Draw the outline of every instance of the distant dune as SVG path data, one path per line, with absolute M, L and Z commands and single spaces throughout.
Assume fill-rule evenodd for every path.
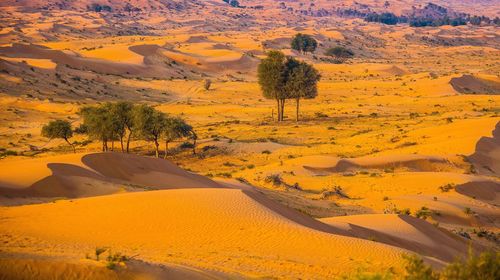
M 461 77 L 451 78 L 450 83 L 455 90 L 460 93 L 467 94 L 485 94 L 500 95 L 500 83 L 499 81 L 483 79 L 472 75 L 462 75 Z

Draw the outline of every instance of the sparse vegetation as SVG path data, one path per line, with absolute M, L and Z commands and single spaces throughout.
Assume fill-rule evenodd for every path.
M 304 53 L 309 53 L 307 52 L 313 53 L 316 49 L 318 44 L 316 40 L 310 35 L 299 33 L 297 34 L 296 34 L 292 40 L 291 44 L 291 48 L 299 52 Z
M 62 120 L 54 120 L 56 121 L 51 121 L 46 125 L 43 126 L 41 132 L 42 136 L 46 137 L 50 139 L 54 139 L 58 138 L 62 139 L 72 147 L 74 153 L 75 152 L 76 154 L 76 150 L 75 146 L 68 140 L 73 136 L 73 133 L 71 125 L 68 121 Z

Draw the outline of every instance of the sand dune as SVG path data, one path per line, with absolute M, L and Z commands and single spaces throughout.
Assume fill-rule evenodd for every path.
M 170 76 L 174 74 L 171 69 L 163 67 L 155 67 L 146 65 L 114 62 L 95 58 L 86 58 L 68 54 L 62 51 L 50 49 L 42 46 L 18 44 L 17 43 L 9 47 L 0 47 L 0 54 L 10 57 L 19 58 L 48 59 L 59 65 L 67 65 L 73 68 L 81 70 L 92 71 L 97 73 L 119 75 L 127 75 L 149 77 L 159 77 Z
M 170 279 L 174 280 L 189 279 L 203 280 L 214 279 L 219 279 L 223 278 L 214 273 L 205 272 L 201 270 L 188 268 L 188 267 L 172 265 L 156 265 L 134 260 L 127 263 L 126 267 L 122 267 L 112 270 L 106 268 L 103 264 L 96 261 L 88 260 L 66 260 L 38 258 L 20 258 L 16 257 L 7 259 L 0 258 L 0 279 L 35 279 L 39 280 L 58 279 L 91 279 L 95 280 L 122 279 L 129 280 L 136 279 Z
M 30 198 L 57 198 L 61 197 L 72 198 L 95 196 L 115 193 L 130 190 L 158 189 L 171 188 L 192 188 L 209 187 L 216 188 L 221 186 L 208 178 L 185 171 L 166 160 L 142 157 L 135 155 L 120 153 L 97 153 L 95 154 L 80 154 L 10 162 L 0 164 L 0 200 L 19 197 Z M 29 176 L 25 176 L 25 168 L 29 168 L 30 172 Z
M 342 172 L 355 171 L 365 169 L 405 169 L 411 171 L 419 171 L 423 172 L 428 171 L 435 171 L 448 164 L 447 160 L 443 158 L 435 156 L 428 156 L 422 155 L 411 154 L 407 155 L 395 155 L 374 157 L 372 156 L 348 159 L 339 159 L 332 157 L 329 165 L 324 162 L 320 163 L 320 166 L 315 166 L 315 162 L 304 162 L 303 167 L 308 170 L 315 172 Z
M 463 255 L 466 251 L 468 246 L 466 240 L 458 236 L 444 230 L 440 229 L 425 221 L 411 216 L 390 214 L 370 214 L 366 215 L 359 215 L 340 217 L 336 217 L 320 219 L 323 222 L 328 224 L 337 229 L 348 231 L 351 236 L 368 239 L 388 244 L 416 252 L 423 255 L 440 259 L 444 261 L 451 261 L 459 255 Z
M 492 137 L 481 137 L 477 143 L 475 151 L 472 155 L 468 157 L 471 162 L 474 166 L 479 174 L 494 175 L 500 174 L 500 122 L 498 122 L 492 134 Z
M 472 75 L 463 75 L 460 77 L 451 78 L 450 83 L 455 90 L 461 93 L 470 94 L 496 94 L 494 95 L 500 94 L 500 82 L 496 81 L 483 79 Z
M 23 246 L 29 246 L 42 254 L 56 249 L 62 254 L 79 258 L 86 252 L 91 252 L 97 246 L 109 246 L 115 251 L 131 255 L 139 254 L 142 260 L 166 263 L 182 263 L 189 266 L 205 268 L 217 267 L 222 271 L 229 273 L 236 271 L 248 277 L 270 275 L 277 277 L 331 278 L 367 262 L 376 263 L 377 270 L 399 265 L 401 251 L 393 247 L 365 240 L 335 235 L 305 227 L 287 219 L 246 195 L 240 189 L 183 189 L 120 194 L 46 204 L 0 208 L 0 215 L 4 221 L 0 225 L 1 238 L 0 247 L 4 252 L 22 251 Z M 7 239 L 11 240 L 8 247 L 2 242 Z M 17 239 L 22 235 L 26 239 Z M 77 248 L 70 244 L 78 244 Z M 37 241 L 43 239 L 43 244 Z
M 493 181 L 472 181 L 456 186 L 455 189 L 458 193 L 496 205 L 500 207 L 500 183 Z
M 86 155 L 82 157 L 82 162 L 94 170 L 106 177 L 125 181 L 130 183 L 157 188 L 192 188 L 209 187 L 216 188 L 221 186 L 206 177 L 188 172 L 178 167 L 167 160 L 137 156 L 137 155 L 121 153 L 96 153 Z

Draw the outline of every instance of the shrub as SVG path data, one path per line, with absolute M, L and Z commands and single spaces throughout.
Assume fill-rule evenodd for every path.
M 417 210 L 417 213 L 416 211 L 415 215 L 417 218 L 421 218 L 425 220 L 426 219 L 431 216 L 432 212 L 426 207 L 424 206 L 420 208 L 422 209 Z
M 438 188 L 443 192 L 448 192 L 450 190 L 455 188 L 455 184 L 451 183 L 448 184 L 444 185 L 443 185 Z
M 279 186 L 284 185 L 284 182 L 280 174 L 271 174 L 267 176 L 266 175 L 265 182 L 268 183 L 272 183 L 273 186 Z

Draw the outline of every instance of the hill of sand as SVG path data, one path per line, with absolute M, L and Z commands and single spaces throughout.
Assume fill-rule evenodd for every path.
M 445 261 L 452 261 L 458 255 L 462 255 L 468 246 L 466 240 L 439 228 L 423 220 L 409 216 L 404 215 L 386 214 L 373 214 L 369 215 L 360 215 L 340 217 L 324 218 L 320 220 L 336 228 L 348 231 L 352 236 L 372 240 L 388 244 L 416 252 L 423 255 L 435 257 Z
M 270 275 L 278 277 L 315 277 L 328 278 L 353 269 L 363 263 L 371 263 L 382 269 L 398 265 L 401 250 L 369 241 L 321 232 L 298 224 L 276 213 L 237 189 L 208 189 L 183 189 L 120 194 L 45 204 L 0 208 L 0 215 L 5 222 L 0 225 L 3 252 L 22 253 L 34 252 L 38 255 L 57 254 L 64 257 L 82 258 L 85 252 L 92 253 L 95 247 L 103 246 L 130 255 L 139 255 L 141 260 L 164 263 L 178 263 L 190 266 L 241 274 L 245 276 Z
M 496 126 L 492 133 L 492 137 L 483 137 L 477 142 L 475 152 L 468 157 L 475 167 L 479 173 L 484 174 L 491 174 L 496 175 L 500 174 L 500 163 L 498 159 L 500 158 L 500 121 Z
M 16 198 L 73 198 L 95 196 L 135 190 L 152 189 L 212 187 L 221 187 L 219 184 L 205 177 L 187 172 L 165 160 L 140 157 L 135 155 L 120 153 L 98 153 L 96 154 L 80 154 L 51 157 L 41 160 L 37 159 L 0 163 L 0 201 L 7 204 L 15 203 Z M 25 168 L 31 171 L 25 176 Z
M 478 77 L 471 75 L 463 75 L 463 76 L 450 79 L 450 83 L 457 92 L 468 94 L 492 94 L 496 95 L 500 94 L 500 82 L 498 79 L 494 80 L 489 80 Z
M 315 167 L 310 165 L 314 162 L 303 162 L 303 167 L 308 170 L 315 171 L 339 172 L 354 171 L 364 169 L 377 169 L 381 170 L 388 169 L 401 169 L 403 168 L 412 171 L 433 171 L 438 170 L 440 165 L 442 166 L 448 163 L 445 159 L 434 156 L 412 155 L 399 155 L 370 157 L 365 157 L 350 159 L 332 159 L 331 166 L 325 166 L 324 162 L 321 163 L 322 167 Z

